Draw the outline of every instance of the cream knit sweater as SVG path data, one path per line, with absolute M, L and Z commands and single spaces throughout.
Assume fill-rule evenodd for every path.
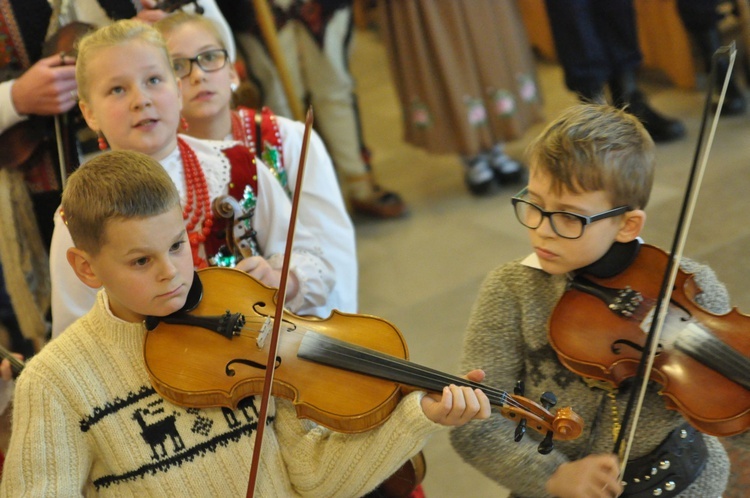
M 0 488 L 1 497 L 145 496 L 164 497 L 245 497 L 253 446 L 259 402 L 251 397 L 236 411 L 225 409 L 187 409 L 171 404 L 153 391 L 145 370 L 141 347 L 145 331 L 143 324 L 122 322 L 110 313 L 105 292 L 101 291 L 92 310 L 30 360 L 17 382 L 13 418 L 13 431 Z M 423 447 L 429 435 L 443 428 L 426 418 L 419 403 L 424 393 L 413 393 L 406 397 L 383 425 L 371 431 L 355 435 L 339 434 L 297 418 L 292 403 L 277 398 L 269 407 L 269 427 L 265 432 L 256 495 L 262 497 L 354 497 L 367 493 Z

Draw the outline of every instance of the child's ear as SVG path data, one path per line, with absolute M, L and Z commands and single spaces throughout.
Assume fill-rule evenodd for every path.
M 84 118 L 89 128 L 95 132 L 99 132 L 99 129 L 97 121 L 93 113 L 87 103 L 83 100 L 79 100 L 79 107 Z
M 235 65 L 231 63 L 229 63 L 230 82 L 234 88 L 237 88 L 240 84 L 241 82 L 236 70 Z
M 90 256 L 86 252 L 74 247 L 70 247 L 67 251 L 66 255 L 68 262 L 79 279 L 86 285 L 92 288 L 100 288 L 102 284 L 90 263 Z
M 626 243 L 631 241 L 638 237 L 643 229 L 646 219 L 646 214 L 644 210 L 636 209 L 625 213 L 618 233 L 615 239 L 619 242 Z

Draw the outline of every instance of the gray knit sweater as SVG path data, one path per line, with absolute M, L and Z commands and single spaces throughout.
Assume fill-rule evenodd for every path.
M 588 387 L 581 378 L 562 365 L 548 342 L 548 319 L 565 289 L 566 277 L 550 275 L 541 270 L 525 266 L 518 260 L 495 269 L 486 278 L 472 312 L 465 336 L 461 371 L 477 368 L 485 369 L 486 375 L 485 384 L 510 391 L 519 379 L 525 382 L 525 397 L 538 401 L 542 392 L 551 391 L 558 397 L 557 407 L 569 406 L 584 419 L 584 433 L 574 441 L 556 441 L 552 454 L 542 455 L 536 449 L 543 436 L 530 429 L 520 443 L 513 442 L 514 423 L 495 412 L 489 420 L 473 422 L 451 432 L 451 442 L 463 459 L 519 497 L 546 497 L 545 483 L 560 464 L 584 457 L 593 424 L 605 391 Z M 667 409 L 656 384 L 646 394 L 636 437 L 630 455 L 631 459 L 650 453 L 674 429 L 685 421 L 679 413 Z M 729 471 L 729 460 L 717 437 L 704 436 L 709 452 L 707 465 L 696 481 L 678 496 L 702 498 L 720 496 L 726 485 Z M 703 291 L 696 299 L 700 305 L 715 313 L 724 313 L 730 310 L 727 291 L 709 267 L 683 259 L 682 268 L 695 275 L 696 282 Z M 598 422 L 589 453 L 611 453 L 613 449 L 611 402 L 607 399 L 603 413 Z M 619 392 L 615 404 L 622 415 L 630 393 Z M 746 444 L 749 433 L 736 437 Z

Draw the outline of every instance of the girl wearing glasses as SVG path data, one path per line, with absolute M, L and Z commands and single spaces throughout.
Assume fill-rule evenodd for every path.
M 256 161 L 241 144 L 203 140 L 177 134 L 182 98 L 162 36 L 153 28 L 139 21 L 123 20 L 98 30 L 80 42 L 76 71 L 82 113 L 88 125 L 114 150 L 132 150 L 147 154 L 160 162 L 170 175 L 180 191 L 195 267 L 210 265 L 235 266 L 272 287 L 278 287 L 291 209 L 290 200 L 268 168 Z M 297 226 L 288 285 L 287 309 L 300 314 L 308 314 L 326 304 L 333 282 L 333 272 L 318 241 L 300 222 Z M 73 273 L 65 258 L 66 250 L 73 245 L 69 233 L 59 214 L 56 218 L 50 258 L 53 299 L 53 334 L 59 334 L 66 326 L 89 310 L 94 302 L 96 290 L 85 287 Z M 252 256 L 244 257 L 223 247 L 225 222 L 213 216 L 212 204 L 215 198 L 229 194 L 238 201 L 241 212 L 236 218 L 246 220 L 234 230 L 236 243 Z
M 614 275 L 627 268 L 638 250 L 654 175 L 654 142 L 637 118 L 611 106 L 578 105 L 562 113 L 529 147 L 529 183 L 512 201 L 519 221 L 527 228 L 533 252 L 529 257 L 505 264 L 487 275 L 472 312 L 465 336 L 462 365 L 482 365 L 489 385 L 510 385 L 522 380 L 527 398 L 538 399 L 546 390 L 554 393 L 562 403 L 571 405 L 587 423 L 582 436 L 574 441 L 557 443 L 552 453 L 543 456 L 536 451 L 537 440 L 527 437 L 517 443 L 507 436 L 508 422 L 493 413 L 489 422 L 469 425 L 451 432 L 451 443 L 465 460 L 512 492 L 512 496 L 553 496 L 565 498 L 629 496 L 719 497 L 726 486 L 730 463 L 718 438 L 700 434 L 676 411 L 667 409 L 658 385 L 650 386 L 644 398 L 641 420 L 624 477 L 625 485 L 620 482 L 618 457 L 612 453 L 630 393 L 625 387 L 615 388 L 606 383 L 586 382 L 559 361 L 548 340 L 548 322 L 572 275 L 581 271 L 598 276 Z M 683 259 L 682 268 L 693 275 L 700 290 L 696 301 L 710 312 L 721 314 L 730 311 L 727 291 L 708 267 Z M 589 331 L 580 330 L 581 342 Z M 747 445 L 747 433 L 739 440 Z
M 227 59 L 226 45 L 215 23 L 204 17 L 178 12 L 154 25 L 165 37 L 175 73 L 182 85 L 183 115 L 188 124 L 186 134 L 203 139 L 236 140 L 244 144 L 253 156 L 258 158 L 273 171 L 280 183 L 290 195 L 296 183 L 304 124 L 273 114 L 267 107 L 259 111 L 243 107 L 232 109 L 233 88 L 240 82 L 236 72 Z M 312 314 L 325 318 L 332 309 L 353 313 L 357 312 L 357 285 L 358 269 L 356 255 L 354 228 L 347 212 L 330 156 L 317 133 L 313 131 L 309 147 L 301 196 L 300 220 L 320 242 L 335 272 L 335 285 L 326 303 L 313 310 Z

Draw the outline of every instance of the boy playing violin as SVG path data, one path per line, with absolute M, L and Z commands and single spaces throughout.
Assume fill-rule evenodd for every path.
M 257 395 L 244 400 L 237 411 L 221 408 L 197 409 L 174 405 L 156 393 L 150 384 L 142 351 L 146 316 L 164 316 L 183 308 L 194 277 L 193 263 L 177 189 L 158 161 L 134 151 L 111 151 L 91 160 L 72 175 L 63 195 L 62 212 L 75 244 L 66 255 L 77 276 L 88 286 L 101 287 L 94 308 L 30 360 L 17 381 L 12 437 L 0 494 L 7 497 L 28 496 L 243 496 L 247 486 L 259 405 Z M 255 496 L 272 497 L 312 496 L 361 496 L 381 482 L 424 445 L 428 437 L 444 425 L 461 425 L 474 418 L 488 418 L 489 401 L 481 391 L 449 386 L 438 396 L 416 392 L 405 397 L 384 424 L 370 431 L 352 435 L 336 433 L 297 418 L 292 402 L 272 398 Z M 469 376 L 481 381 L 481 370 Z
M 654 174 L 654 143 L 638 119 L 620 110 L 604 105 L 588 104 L 571 107 L 554 120 L 529 147 L 529 185 L 512 199 L 518 220 L 527 228 L 533 249 L 531 256 L 502 265 L 486 277 L 470 318 L 464 341 L 462 364 L 482 365 L 489 384 L 505 385 L 522 379 L 527 397 L 537 398 L 547 390 L 571 402 L 587 424 L 580 439 L 558 443 L 550 455 L 537 454 L 533 435 L 518 443 L 507 437 L 506 420 L 493 414 L 490 421 L 479 424 L 472 423 L 451 432 L 451 442 L 463 459 L 500 484 L 511 489 L 513 496 L 566 498 L 632 496 L 719 497 L 726 485 L 730 465 L 719 439 L 702 434 L 686 424 L 679 412 L 667 409 L 655 383 L 649 385 L 641 413 L 644 420 L 639 424 L 622 484 L 619 478 L 620 464 L 613 450 L 619 424 L 630 394 L 627 385 L 616 388 L 585 381 L 560 362 L 548 339 L 549 318 L 572 276 L 579 273 L 614 275 L 625 269 L 638 251 Z M 681 267 L 693 275 L 701 292 L 696 299 L 699 305 L 716 314 L 729 312 L 728 294 L 711 269 L 694 261 L 682 260 Z

